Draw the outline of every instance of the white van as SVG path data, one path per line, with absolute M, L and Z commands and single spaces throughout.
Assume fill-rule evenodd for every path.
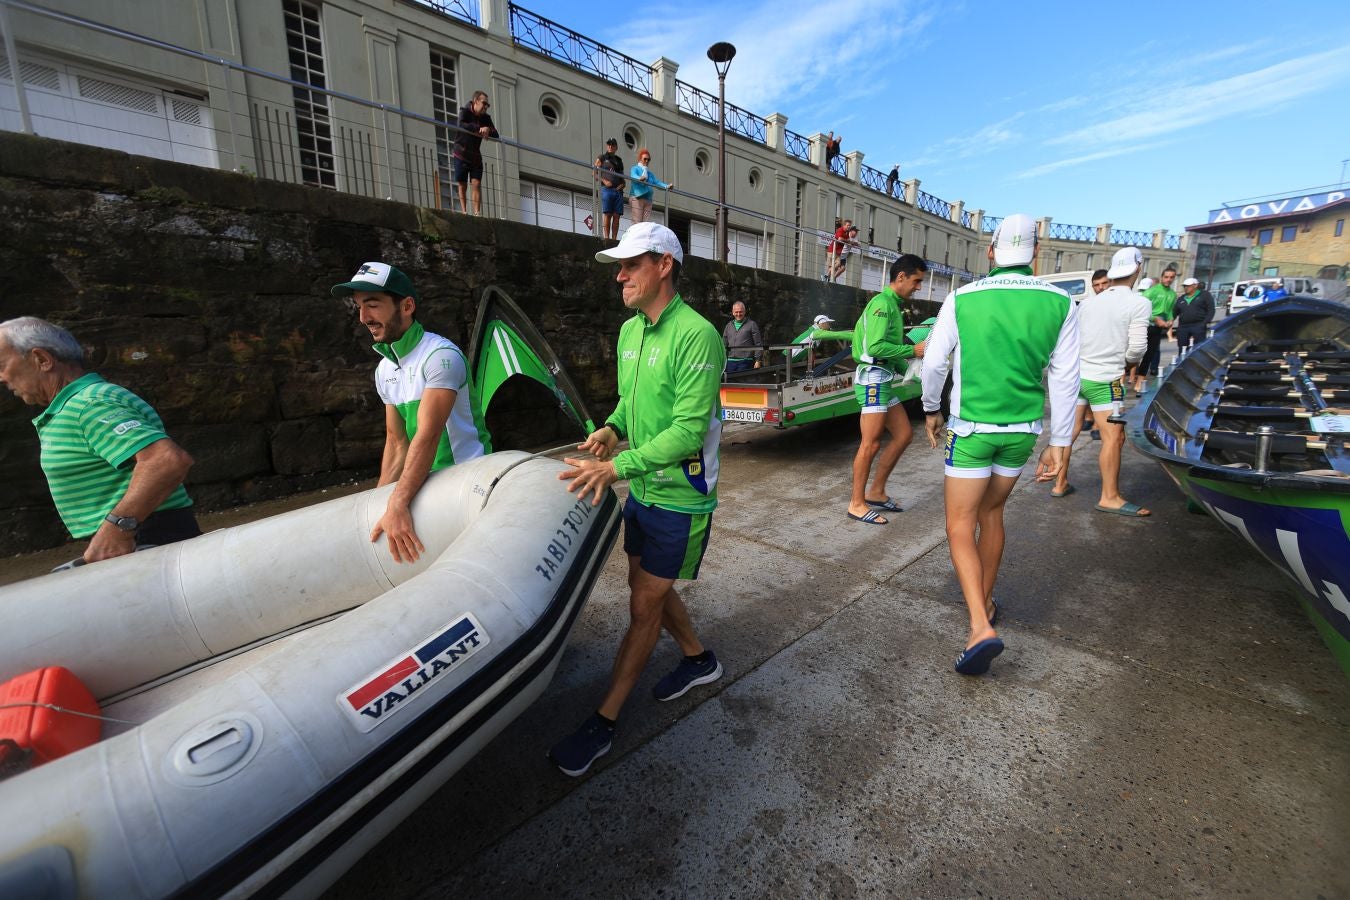
M 1266 292 L 1282 284 L 1289 295 L 1299 294 L 1313 295 L 1317 293 L 1314 279 L 1302 276 L 1272 276 L 1236 282 L 1228 302 L 1228 310 L 1230 314 L 1244 310 L 1264 302 Z
M 1080 302 L 1085 299 L 1096 295 L 1091 286 L 1092 270 L 1084 270 L 1040 275 L 1036 276 L 1040 279 L 1067 292 L 1075 302 Z

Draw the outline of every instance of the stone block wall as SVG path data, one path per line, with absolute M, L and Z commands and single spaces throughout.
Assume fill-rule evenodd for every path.
M 383 414 L 371 380 L 377 359 L 354 313 L 328 292 L 366 260 L 386 260 L 410 273 L 420 292 L 419 318 L 431 329 L 466 347 L 482 289 L 498 284 L 527 312 L 558 353 L 597 418 L 607 415 L 615 401 L 614 342 L 626 316 L 612 267 L 594 262 L 598 239 L 503 221 L 478 219 L 11 133 L 0 133 L 0 259 L 6 278 L 0 297 L 0 320 L 31 313 L 68 327 L 86 347 L 88 368 L 143 395 L 161 413 L 171 434 L 197 459 L 187 484 L 197 504 L 207 509 L 279 496 L 376 474 L 383 442 Z M 744 300 L 771 341 L 789 341 L 820 311 L 850 323 L 868 298 L 855 289 L 690 258 L 680 285 L 685 298 L 721 330 L 733 301 Z M 32 551 L 68 540 L 50 504 L 31 420 L 37 413 L 6 391 L 0 403 L 0 554 Z M 497 449 L 557 445 L 577 437 L 544 390 L 515 378 L 495 399 L 487 418 Z

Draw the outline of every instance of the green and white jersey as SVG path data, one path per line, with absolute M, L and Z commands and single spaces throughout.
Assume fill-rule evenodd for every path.
M 622 324 L 618 342 L 618 406 L 605 422 L 629 441 L 629 449 L 615 455 L 613 461 L 618 477 L 629 480 L 631 495 L 643 504 L 689 514 L 710 512 L 716 508 L 721 428 L 720 383 L 727 355 L 717 329 L 676 295 L 653 322 L 640 312 Z
M 57 509 L 70 534 L 78 540 L 92 535 L 126 492 L 132 477 L 135 455 L 148 446 L 167 437 L 161 418 L 146 401 L 123 387 L 106 382 L 101 376 L 90 372 L 61 389 L 43 413 L 33 421 L 41 444 L 40 462 Z M 155 511 L 189 507 L 193 504 L 181 483 Z
M 900 360 L 913 357 L 915 348 L 904 341 L 903 314 L 899 296 L 887 285 L 880 293 L 872 297 L 855 326 L 852 343 L 852 352 L 860 370 L 868 366 L 880 366 L 893 375 L 898 369 Z
M 1077 308 L 1066 292 L 1034 277 L 1029 267 L 994 268 L 987 277 L 947 295 L 929 337 L 924 358 L 922 403 L 926 412 L 938 411 L 948 372 L 953 376 L 950 429 L 957 434 L 1025 431 L 1039 434 L 1048 390 L 1051 409 L 1051 446 L 1069 446 L 1079 385 L 1079 341 Z
M 377 367 L 375 377 L 377 392 L 385 404 L 396 408 L 404 423 L 408 439 L 412 439 L 417 431 L 417 417 L 421 399 L 426 388 L 456 390 L 456 397 L 438 444 L 431 471 L 491 453 L 490 437 L 486 429 L 481 412 L 474 404 L 464 355 L 454 343 L 443 337 L 425 331 L 421 324 L 415 321 L 401 338 L 392 344 L 376 343 L 374 348 L 383 358 Z
M 1159 282 L 1153 285 L 1143 292 L 1143 297 L 1149 300 L 1151 307 L 1151 314 L 1154 319 L 1159 318 L 1169 322 L 1173 319 L 1176 294 L 1172 289 Z M 1154 324 L 1151 320 L 1150 324 Z

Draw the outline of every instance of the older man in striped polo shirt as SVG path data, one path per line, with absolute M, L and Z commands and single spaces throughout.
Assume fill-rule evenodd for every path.
M 83 348 L 69 331 L 36 317 L 22 317 L 0 323 L 0 381 L 28 405 L 45 407 L 43 413 L 34 420 L 41 446 L 40 460 L 57 510 L 73 538 L 91 540 L 82 560 L 90 563 L 126 554 L 140 547 L 171 543 L 201 534 L 182 482 L 194 460 L 166 434 L 158 413 L 139 396 L 83 369 Z

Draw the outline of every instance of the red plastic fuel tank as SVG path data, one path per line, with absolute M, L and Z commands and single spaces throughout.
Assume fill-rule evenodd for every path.
M 99 714 L 100 710 L 94 697 L 71 671 L 63 667 L 53 666 L 31 671 L 0 684 L 0 740 L 8 739 L 33 752 L 32 765 L 45 763 L 97 742 L 101 731 L 101 721 L 87 716 Z M 75 715 L 32 704 L 49 704 L 88 715 Z

